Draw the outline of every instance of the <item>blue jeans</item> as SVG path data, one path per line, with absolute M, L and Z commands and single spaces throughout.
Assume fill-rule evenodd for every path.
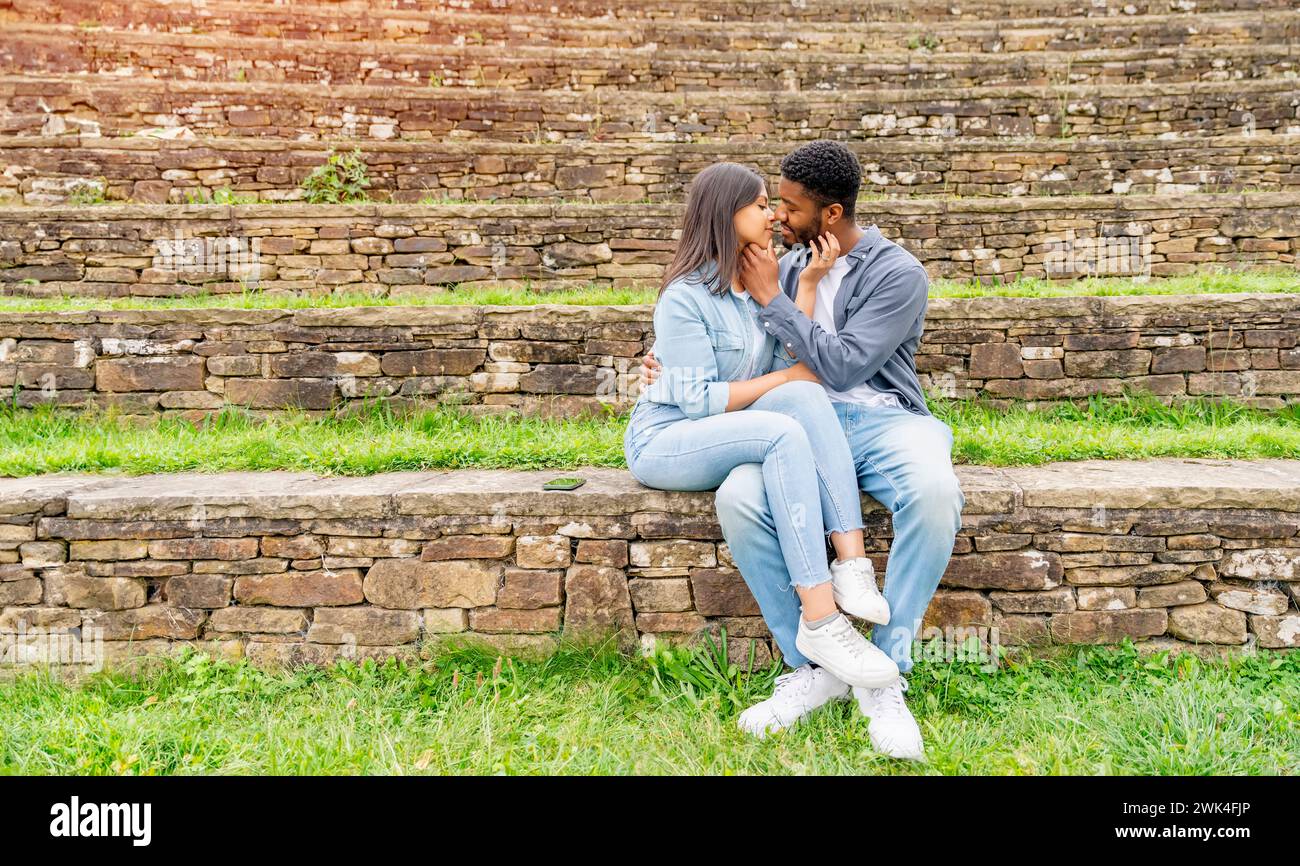
M 894 538 L 890 547 L 884 594 L 891 612 L 889 625 L 873 627 L 872 641 L 906 672 L 912 668 L 911 652 L 913 640 L 919 637 L 922 619 L 950 559 L 965 500 L 951 465 L 952 431 L 948 425 L 931 416 L 923 416 L 902 408 L 833 404 L 853 456 L 857 484 L 893 513 Z M 766 622 L 787 663 L 795 668 L 809 661 L 794 645 L 802 605 L 794 592 L 774 532 L 774 518 L 768 506 L 764 474 L 753 464 L 734 468 L 715 495 L 719 521 L 737 566 L 759 605 Z
M 814 382 L 795 381 L 773 388 L 745 409 L 696 419 L 679 419 L 663 425 L 650 437 L 635 427 L 643 416 L 635 412 L 628 436 L 627 460 L 630 472 L 643 484 L 663 490 L 714 490 L 737 466 L 751 466 L 760 484 L 772 534 L 770 551 L 788 585 L 814 586 L 830 579 L 826 549 L 826 534 L 863 528 L 860 497 L 854 477 L 853 460 L 833 406 L 822 387 Z

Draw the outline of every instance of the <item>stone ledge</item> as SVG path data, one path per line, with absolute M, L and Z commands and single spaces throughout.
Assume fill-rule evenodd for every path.
M 625 469 L 589 467 L 572 471 L 466 470 L 385 473 L 369 476 L 330 476 L 288 471 L 156 474 L 137 476 L 68 473 L 0 479 L 0 505 L 8 515 L 22 513 L 35 503 L 44 503 L 71 518 L 189 520 L 201 506 L 205 517 L 362 517 L 490 514 L 501 505 L 518 515 L 615 515 L 646 511 L 664 511 L 691 515 L 712 514 L 713 493 L 664 492 L 640 485 Z M 1273 509 L 1300 512 L 1300 461 L 1283 459 L 1231 460 L 1196 458 L 1166 458 L 1147 460 L 1089 460 L 1023 467 L 957 466 L 957 474 L 967 498 L 967 514 L 999 514 L 1019 507 L 1152 509 L 1157 508 Z M 542 481 L 565 474 L 580 474 L 588 482 L 576 492 L 540 491 Z M 883 507 L 864 494 L 863 505 L 869 511 L 881 511 Z
M 27 134 L 92 130 L 111 136 L 150 128 L 186 126 L 199 135 L 241 135 L 298 140 L 305 129 L 361 140 L 412 137 L 431 141 L 445 139 L 685 141 L 763 139 L 792 141 L 824 136 L 847 140 L 882 137 L 1142 138 L 1241 134 L 1249 112 L 1257 134 L 1296 133 L 1294 83 L 1285 78 L 1211 82 L 1075 86 L 1062 117 L 1060 94 L 1045 86 L 933 87 L 806 92 L 793 105 L 773 104 L 771 92 L 742 89 L 674 92 L 622 91 L 614 101 L 603 91 L 554 90 L 519 92 L 498 88 L 437 88 L 389 85 L 318 85 L 104 78 L 69 75 L 0 76 L 0 124 L 8 133 Z
M 85 42 L 82 27 L 23 23 L 8 27 L 0 39 L 0 66 L 10 73 L 32 68 L 52 72 L 110 75 L 129 69 L 138 75 L 166 79 L 230 79 L 238 70 L 253 80 L 284 81 L 318 80 L 332 84 L 424 84 L 434 68 L 454 84 L 511 87 L 519 91 L 616 89 L 672 92 L 694 88 L 724 89 L 750 86 L 777 91 L 790 84 L 805 92 L 829 84 L 837 88 L 901 87 L 916 83 L 974 86 L 1011 81 L 1026 85 L 1054 86 L 1062 66 L 1069 66 L 1072 82 L 1145 83 L 1278 77 L 1295 71 L 1295 57 L 1286 44 L 1247 40 L 1244 44 L 1194 45 L 1056 46 L 1021 52 L 954 51 L 917 52 L 900 45 L 864 53 L 835 51 L 834 42 L 794 52 L 760 48 L 726 51 L 670 43 L 651 53 L 621 47 L 519 44 L 484 61 L 484 46 L 367 41 L 287 40 L 260 36 L 99 30 L 92 45 Z
M 864 168 L 864 191 L 886 195 L 1019 196 L 1116 193 L 1128 195 L 1194 191 L 1281 190 L 1300 188 L 1300 136 L 1225 136 L 1196 139 L 1045 140 L 876 138 L 850 143 Z M 361 143 L 374 201 L 417 202 L 428 197 L 498 200 L 551 198 L 572 201 L 680 201 L 699 164 L 736 158 L 768 177 L 776 176 L 789 142 L 564 142 L 537 144 L 486 141 L 440 141 L 433 155 L 427 142 L 371 141 Z M 75 135 L 0 137 L 0 158 L 14 177 L 0 188 L 0 200 L 43 206 L 65 203 L 73 191 L 88 185 L 109 201 L 180 202 L 224 189 L 273 201 L 301 201 L 301 182 L 337 148 L 352 149 L 357 141 L 306 142 L 244 138 L 157 139 L 151 136 L 97 137 Z
M 661 276 L 680 230 L 681 204 L 499 204 L 414 205 L 369 203 L 348 205 L 127 205 L 0 208 L 0 283 L 7 295 L 158 296 L 255 291 L 270 293 L 360 292 L 392 297 L 437 293 L 453 285 L 465 287 L 608 285 L 623 286 L 652 283 Z M 1008 280 L 1021 276 L 1067 279 L 1084 275 L 1161 277 L 1194 273 L 1203 268 L 1288 267 L 1296 264 L 1300 233 L 1293 217 L 1300 205 L 1300 191 L 1293 192 L 1059 196 L 993 199 L 892 198 L 870 202 L 870 221 L 916 256 L 933 278 Z
M 932 155 L 1004 153 L 1018 155 L 1069 153 L 1109 155 L 1118 148 L 1152 155 L 1188 147 L 1207 151 L 1271 151 L 1300 145 L 1300 134 L 1249 135 L 1229 134 L 1205 137 L 1177 139 L 1025 139 L 1012 142 L 995 139 L 956 139 L 940 141 L 914 138 L 882 138 L 845 143 L 864 159 L 874 155 Z M 215 136 L 190 139 L 161 139 L 150 136 L 110 137 L 71 133 L 62 135 L 7 135 L 0 138 L 0 154 L 23 149 L 45 149 L 176 154 L 213 149 L 243 153 L 328 153 L 331 147 L 360 147 L 364 153 L 429 156 L 429 141 L 358 141 L 347 138 L 326 138 L 301 141 Z M 596 141 L 572 140 L 538 143 L 491 140 L 477 141 L 449 140 L 437 142 L 438 156 L 512 155 L 517 156 L 563 155 L 633 158 L 638 156 L 755 157 L 760 155 L 783 156 L 793 147 L 787 142 L 757 141 L 750 142 Z
M 30 75 L 0 74 L 0 93 L 10 92 L 27 97 L 47 93 L 52 97 L 121 89 L 142 95 L 173 93 L 189 101 L 201 94 L 215 99 L 225 95 L 231 104 L 256 94 L 283 98 L 319 96 L 318 84 L 223 81 L 160 80 L 156 79 L 98 80 L 77 74 L 54 74 Z M 605 100 L 609 94 L 593 91 L 556 90 L 520 91 L 498 88 L 413 86 L 408 84 L 364 85 L 346 84 L 329 87 L 329 96 L 347 100 L 396 99 L 428 104 L 488 99 L 510 105 L 537 108 L 540 100 L 595 105 L 597 98 Z M 1177 82 L 1154 84 L 1085 84 L 1070 88 L 1071 100 L 1171 97 L 1223 96 L 1273 93 L 1292 94 L 1295 83 L 1287 78 L 1213 82 Z M 1044 97 L 1042 85 L 1002 85 L 951 87 L 884 88 L 868 93 L 871 104 L 899 102 L 986 100 Z M 620 91 L 618 100 L 638 109 L 643 105 L 700 107 L 732 104 L 736 100 L 770 102 L 772 93 L 743 88 L 667 93 L 648 91 Z M 868 97 L 860 92 L 819 90 L 799 94 L 801 106 L 854 104 Z M 1053 92 L 1049 97 L 1055 101 L 1060 95 Z
M 780 20 L 804 19 L 798 33 L 772 35 L 771 22 L 750 18 L 763 13 L 761 4 L 735 4 L 723 15 L 706 14 L 702 20 L 654 17 L 612 18 L 607 4 L 597 9 L 581 6 L 570 18 L 568 8 L 549 6 L 547 18 L 520 23 L 517 17 L 445 3 L 438 11 L 441 38 L 503 35 L 516 38 L 541 32 L 548 43 L 572 35 L 586 45 L 600 31 L 633 43 L 664 42 L 669 33 L 680 41 L 701 34 L 705 45 L 715 46 L 722 34 L 738 36 L 747 46 L 768 37 L 778 47 L 783 39 L 807 40 L 809 45 L 824 45 L 829 37 L 856 38 L 874 34 L 895 47 L 916 35 L 916 22 L 926 20 L 926 13 L 942 17 L 943 32 L 926 34 L 941 41 L 945 48 L 954 39 L 982 47 L 995 40 L 1003 43 L 1003 51 L 1014 50 L 1017 35 L 1037 46 L 1055 29 L 1076 40 L 1139 32 L 1170 37 L 1268 35 L 1283 29 L 1272 22 L 1288 16 L 1282 8 L 1266 19 L 1240 10 L 1261 8 L 1232 1 L 1222 4 L 1196 3 L 1195 33 L 1186 33 L 1184 11 L 1156 1 L 1144 5 L 1158 14 L 1097 15 L 1097 9 L 1084 3 L 1019 3 L 1009 7 L 1003 2 L 992 8 L 978 4 L 911 4 L 907 9 L 908 20 L 876 20 L 858 4 L 819 4 L 813 16 L 803 8 L 781 5 Z M 206 15 L 205 25 L 224 33 L 302 37 L 303 32 L 325 38 L 430 40 L 429 12 L 413 9 L 342 11 L 329 6 L 298 5 L 294 8 L 223 2 L 204 3 L 201 7 L 173 2 L 151 8 L 105 6 L 93 0 L 76 3 L 63 0 L 58 4 L 43 4 L 25 9 L 23 19 L 78 24 L 93 15 L 102 26 L 139 26 L 142 14 L 154 30 L 190 32 L 196 14 Z M 1013 18 L 1008 10 L 1030 13 L 1031 17 Z M 585 7 L 594 17 L 579 17 Z
M 390 203 L 322 204 L 285 203 L 281 204 L 111 204 L 88 206 L 63 205 L 39 208 L 39 215 L 52 220 L 58 217 L 96 221 L 157 220 L 198 220 L 210 222 L 265 219 L 428 218 L 572 218 L 629 217 L 629 207 L 626 203 L 490 204 L 398 204 Z M 1210 209 L 1259 210 L 1300 207 L 1300 192 L 1281 191 L 1250 193 L 1204 193 L 1133 195 L 1024 196 L 1012 199 L 994 198 L 888 198 L 869 202 L 875 211 L 905 214 L 1012 214 L 1026 211 L 1071 212 L 1101 210 L 1113 214 L 1113 221 L 1123 221 L 1131 211 L 1158 211 Z M 682 215 L 684 202 L 636 204 L 634 214 L 640 218 L 675 219 Z M 36 216 L 37 208 L 0 206 L 0 222 L 29 222 Z
M 299 327 L 368 327 L 506 324 L 565 324 L 650 323 L 653 304 L 615 305 L 521 304 L 517 305 L 392 305 L 267 309 L 206 307 L 159 309 L 21 311 L 0 309 L 0 323 L 18 325 L 33 323 L 131 325 L 265 325 L 284 322 Z M 1225 322 L 1237 315 L 1272 314 L 1288 317 L 1300 317 L 1300 293 L 1241 292 L 1229 293 L 1033 297 L 999 296 L 929 298 L 926 310 L 926 320 L 986 320 L 1016 322 L 1080 318 L 1127 323 L 1136 318 L 1181 316 L 1187 323 L 1208 315 Z
M 626 410 L 637 396 L 639 360 L 654 343 L 652 306 L 542 306 L 383 306 L 301 309 L 191 309 L 0 312 L 0 388 L 17 388 L 18 405 L 111 406 L 128 415 L 177 414 L 196 420 L 229 404 L 261 412 L 291 407 L 317 413 L 344 411 L 359 399 L 381 398 L 411 410 L 450 403 L 480 414 L 515 412 L 563 417 Z M 1126 389 L 1149 392 L 1164 401 L 1229 397 L 1259 408 L 1280 408 L 1300 396 L 1300 294 L 1227 294 L 1030 298 L 998 297 L 930 299 L 916 362 L 922 387 L 935 396 L 1037 405 L 1095 395 L 1118 396 Z
M 87 641 L 97 634 L 108 663 L 189 644 L 263 665 L 322 664 L 341 658 L 410 656 L 423 641 L 469 636 L 509 653 L 545 653 L 558 637 L 618 633 L 626 649 L 639 639 L 692 640 L 702 632 L 727 627 L 739 661 L 753 648 L 761 665 L 778 653 L 714 520 L 712 493 L 670 493 L 645 488 L 620 469 L 577 469 L 589 482 L 576 492 L 544 492 L 539 485 L 560 472 L 489 471 L 407 472 L 365 477 L 326 477 L 300 472 L 191 473 L 132 477 L 68 474 L 0 480 L 0 643 L 32 641 L 36 630 L 80 628 Z M 967 503 L 951 560 L 925 618 L 921 639 L 960 633 L 1013 645 L 1138 641 L 1152 647 L 1223 651 L 1300 647 L 1300 461 L 1166 459 L 1003 468 L 960 466 L 957 475 Z M 882 506 L 865 497 L 868 553 L 887 584 L 892 521 Z
M 481 19 L 511 21 L 527 15 L 552 16 L 574 28 L 589 20 L 608 25 L 632 26 L 658 20 L 677 18 L 700 24 L 787 21 L 817 24 L 905 23 L 914 27 L 919 22 L 967 26 L 983 21 L 1028 24 L 1016 19 L 1048 19 L 1067 20 L 1074 25 L 1100 26 L 1141 17 L 1157 17 L 1172 24 L 1199 24 L 1202 15 L 1288 9 L 1282 0 L 1200 0 L 1193 4 L 1172 4 L 1167 0 L 1130 0 L 1121 16 L 1115 7 L 1097 7 L 1089 0 L 967 0 L 956 7 L 951 0 L 920 0 L 905 7 L 880 3 L 823 3 L 794 6 L 786 0 L 715 0 L 703 5 L 695 0 L 638 0 L 624 3 L 607 0 L 568 0 L 560 5 L 551 0 L 518 0 L 508 5 L 496 6 L 483 0 L 436 0 L 418 9 L 382 9 L 384 20 L 414 16 L 427 25 L 419 32 L 426 33 L 429 13 L 440 17 L 472 14 Z M 104 8 L 98 2 L 62 3 L 40 7 L 44 14 L 68 23 L 79 23 Z M 228 9 L 228 4 L 167 3 L 189 25 L 196 11 L 213 16 Z M 293 22 L 299 22 L 301 14 L 347 15 L 332 2 L 295 3 Z M 94 20 L 114 21 L 111 11 Z M 260 12 L 259 4 L 249 4 L 248 13 Z M 271 7 L 271 14 L 286 12 L 279 5 Z M 122 20 L 136 22 L 136 16 Z

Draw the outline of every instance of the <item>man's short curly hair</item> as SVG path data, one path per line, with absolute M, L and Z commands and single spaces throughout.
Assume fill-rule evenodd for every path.
M 780 165 L 781 173 L 787 179 L 800 183 L 822 209 L 835 202 L 842 205 L 845 217 L 853 219 L 862 176 L 861 167 L 855 155 L 843 144 L 830 140 L 818 140 L 804 144 L 784 157 Z

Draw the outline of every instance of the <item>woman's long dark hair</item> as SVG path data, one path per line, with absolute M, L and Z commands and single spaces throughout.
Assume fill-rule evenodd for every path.
M 764 181 L 758 173 L 742 165 L 728 162 L 718 162 L 701 171 L 692 182 L 688 196 L 680 243 L 660 285 L 660 294 L 673 281 L 710 262 L 716 262 L 717 270 L 706 282 L 710 291 L 718 293 L 728 290 L 739 273 L 740 259 L 734 221 L 735 213 L 755 201 L 762 191 Z

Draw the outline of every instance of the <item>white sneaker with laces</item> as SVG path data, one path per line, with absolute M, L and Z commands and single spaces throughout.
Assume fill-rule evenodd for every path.
M 740 713 L 738 723 L 741 729 L 762 739 L 768 733 L 792 726 L 823 705 L 833 700 L 845 699 L 849 696 L 850 686 L 823 668 L 815 668 L 809 664 L 805 664 L 776 678 L 773 695 Z
M 918 761 L 925 761 L 922 738 L 919 727 L 906 705 L 902 694 L 909 689 L 906 679 L 900 675 L 895 682 L 881 687 L 871 688 L 854 687 L 853 692 L 861 712 L 870 718 L 868 730 L 873 747 L 878 751 L 890 757 Z
M 838 612 L 832 621 L 817 629 L 810 629 L 804 619 L 800 617 L 795 643 L 798 650 L 811 660 L 826 669 L 839 679 L 854 686 L 873 687 L 882 686 L 894 680 L 899 674 L 897 664 L 853 626 L 843 614 Z
M 834 600 L 841 610 L 852 615 L 874 623 L 887 624 L 891 618 L 888 603 L 877 587 L 874 569 L 870 559 L 861 557 L 841 562 L 837 560 L 831 563 L 830 570 Z

